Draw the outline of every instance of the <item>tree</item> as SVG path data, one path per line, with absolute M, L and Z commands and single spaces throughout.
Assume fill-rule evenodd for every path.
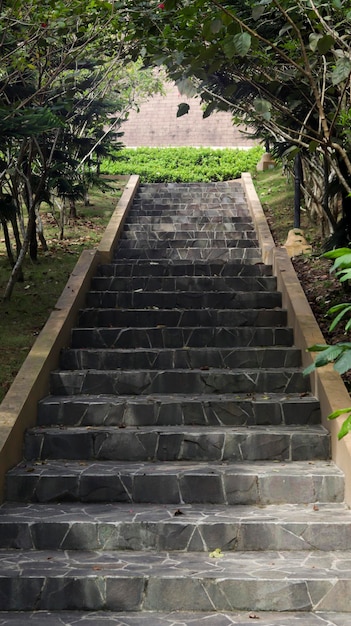
M 0 197 L 10 197 L 18 217 L 25 206 L 27 225 L 4 297 L 9 299 L 15 283 L 21 273 L 23 261 L 28 250 L 34 260 L 37 253 L 36 224 L 41 201 L 50 199 L 50 194 L 54 191 L 74 204 L 77 194 L 83 193 L 84 183 L 94 164 L 106 148 L 107 140 L 118 127 L 133 104 L 129 95 L 121 95 L 128 71 L 124 67 L 130 65 L 129 44 L 125 42 L 122 16 L 117 9 L 119 4 L 102 0 L 63 0 L 54 3 L 49 0 L 31 0 L 24 4 L 17 1 L 0 3 L 2 30 L 0 49 L 2 61 L 0 76 Z M 6 218 L 2 223 L 5 232 L 7 223 Z
M 323 207 L 335 227 L 330 204 L 326 202 L 326 182 L 332 174 L 338 182 L 337 191 L 341 194 L 346 225 L 345 234 L 350 230 L 351 214 L 349 195 L 351 191 L 350 75 L 351 71 L 351 41 L 349 35 L 351 23 L 351 11 L 346 0 L 280 0 L 254 0 L 222 2 L 218 0 L 167 0 L 162 4 L 141 2 L 133 6 L 134 40 L 142 42 L 146 50 L 145 58 L 150 62 L 166 65 L 169 73 L 178 83 L 181 89 L 195 89 L 206 104 L 205 117 L 217 108 L 231 110 L 235 121 L 253 126 L 260 137 L 280 145 L 281 152 L 289 153 L 292 159 L 298 150 L 309 173 L 305 180 L 315 179 L 320 189 L 317 196 L 318 187 L 307 189 L 312 200 Z

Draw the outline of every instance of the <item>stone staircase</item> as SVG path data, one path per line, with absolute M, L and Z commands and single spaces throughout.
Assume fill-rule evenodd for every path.
M 0 625 L 92 626 L 226 626 L 258 623 L 262 626 L 351 626 L 351 517 L 343 499 L 344 481 L 342 473 L 329 459 L 329 436 L 320 424 L 319 407 L 301 370 L 301 363 L 271 269 L 263 264 L 240 182 L 231 183 L 141 186 L 131 209 L 112 264 L 99 267 L 99 275 L 94 278 L 69 349 L 63 350 L 60 370 L 52 372 L 51 395 L 39 403 L 37 427 L 26 432 L 23 462 L 7 473 L 6 501 L 0 509 Z

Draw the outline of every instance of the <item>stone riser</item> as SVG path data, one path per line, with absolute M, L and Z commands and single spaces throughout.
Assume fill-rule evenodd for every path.
M 251 217 L 246 205 L 238 200 L 234 205 L 228 203 L 225 207 L 221 207 L 219 201 L 207 202 L 205 207 L 205 204 L 200 202 L 184 201 L 178 201 L 176 199 L 173 201 L 162 200 L 153 202 L 142 201 L 142 202 L 135 201 L 133 207 L 128 214 L 130 221 L 137 221 L 138 216 L 160 217 L 165 216 L 196 218 L 209 218 L 218 216 L 229 221 L 233 218 L 241 217 L 245 221 L 250 221 Z
M 238 428 L 205 428 L 162 427 L 157 431 L 152 427 L 122 428 L 110 426 L 85 429 L 81 427 L 65 429 L 59 428 L 47 428 L 31 429 L 26 433 L 25 442 L 24 457 L 29 460 L 38 459 L 44 460 L 49 459 L 91 460 L 106 461 L 167 461 L 206 461 L 210 462 L 225 461 L 236 462 L 274 460 L 280 461 L 327 460 L 330 455 L 329 433 L 320 427 L 305 429 L 296 426 L 292 429 L 275 427 L 257 428 L 251 432 Z
M 247 221 L 251 221 L 251 216 L 246 203 L 243 197 L 238 197 L 222 204 L 220 199 L 215 197 L 211 198 L 197 199 L 189 197 L 176 197 L 172 198 L 160 197 L 152 200 L 147 198 L 136 198 L 128 214 L 134 218 L 139 214 L 147 214 L 152 216 L 156 216 L 163 213 L 177 216 L 188 215 L 192 217 L 197 217 L 217 215 L 227 218 L 236 217 L 241 217 Z
M 254 348 L 205 348 L 170 349 L 156 348 L 125 349 L 121 350 L 115 349 L 66 349 L 61 353 L 60 365 L 61 369 L 74 370 L 91 369 L 106 370 L 121 369 L 125 370 L 154 369 L 160 370 L 173 369 L 242 368 L 291 368 L 301 366 L 301 353 L 299 349 L 290 347 Z
M 266 277 L 262 276 L 252 277 L 248 276 L 238 277 L 178 277 L 152 277 L 148 276 L 132 277 L 128 276 L 124 277 L 96 277 L 91 280 L 91 291 L 130 291 L 141 290 L 150 292 L 155 291 L 177 292 L 181 291 L 194 291 L 207 292 L 214 291 L 218 292 L 269 291 L 274 291 L 276 288 L 276 278 L 271 276 Z
M 143 327 L 147 326 L 176 327 L 224 327 L 228 326 L 247 327 L 285 327 L 287 323 L 287 313 L 283 310 L 252 309 L 242 310 L 236 309 L 228 310 L 206 309 L 179 310 L 163 309 L 156 310 L 147 309 L 133 310 L 99 309 L 91 308 L 80 311 L 79 324 L 83 327 Z
M 193 228 L 194 224 L 198 227 L 212 225 L 212 229 L 216 229 L 217 225 L 238 225 L 252 224 L 251 216 L 247 214 L 226 216 L 222 215 L 217 211 L 208 216 L 201 212 L 193 216 L 187 214 L 178 215 L 174 215 L 174 212 L 165 214 L 161 209 L 156 216 L 146 212 L 142 215 L 137 211 L 129 210 L 125 225 L 127 229 L 131 226 L 137 225 L 142 228 L 145 226 L 157 227 L 159 225 L 166 224 L 166 226 L 171 225 L 177 230 L 182 230 L 183 225 L 188 226 L 189 224 Z
M 258 395 L 250 399 L 245 396 L 232 395 L 224 396 L 207 395 L 201 396 L 178 396 L 126 396 L 122 397 L 104 396 L 87 396 L 59 397 L 51 396 L 40 402 L 38 410 L 38 425 L 45 426 L 59 425 L 66 426 L 118 426 L 122 427 L 133 426 L 191 426 L 198 425 L 205 426 L 304 425 L 315 425 L 320 423 L 320 412 L 318 400 L 310 396 L 289 395 L 289 397 L 270 394 Z
M 164 291 L 159 292 L 137 291 L 133 292 L 127 291 L 112 292 L 90 291 L 86 297 L 86 307 L 103 308 L 141 309 L 145 308 L 166 309 L 227 309 L 248 309 L 257 308 L 272 309 L 281 307 L 282 301 L 281 293 L 275 291 L 227 292 L 208 292 L 186 291 L 177 293 Z
M 210 240 L 206 236 L 198 239 L 188 238 L 179 238 L 166 240 L 154 239 L 149 241 L 145 238 L 137 239 L 121 239 L 116 249 L 117 254 L 121 251 L 126 250 L 141 249 L 146 248 L 152 250 L 158 250 L 162 253 L 163 250 L 172 249 L 206 249 L 212 249 L 215 251 L 218 249 L 247 249 L 258 248 L 258 239 L 248 239 L 248 240 L 223 237 L 219 239 Z
M 8 472 L 6 479 L 6 496 L 8 501 L 21 502 L 101 502 L 172 504 L 222 504 L 231 505 L 304 504 L 330 502 L 342 502 L 344 497 L 344 478 L 342 472 L 327 462 L 315 461 L 309 465 L 304 462 L 284 463 L 274 462 L 223 464 L 173 462 L 168 464 L 114 462 L 64 461 L 49 460 L 44 462 L 24 462 Z
M 151 228 L 138 229 L 130 228 L 122 233 L 121 238 L 122 241 L 132 241 L 136 240 L 148 242 L 160 241 L 160 242 L 176 240 L 207 240 L 212 243 L 217 240 L 226 241 L 231 239 L 247 241 L 252 240 L 258 240 L 255 231 L 251 230 L 243 230 L 239 231 L 233 226 L 220 229 L 216 228 L 216 231 L 210 230 L 193 229 L 185 230 L 184 229 L 171 231 L 166 229 L 156 231 Z
M 221 237 L 221 232 L 242 233 L 244 238 L 246 234 L 253 236 L 255 231 L 251 220 L 243 221 L 243 218 L 233 218 L 229 221 L 223 220 L 220 222 L 203 221 L 200 225 L 198 220 L 180 223 L 176 221 L 172 223 L 165 221 L 158 221 L 156 224 L 153 220 L 148 224 L 144 222 L 140 223 L 136 223 L 127 217 L 122 235 L 124 238 L 137 233 L 144 234 L 152 233 L 158 236 L 163 236 L 168 237 L 175 233 L 183 233 L 183 231 L 189 231 L 194 232 L 194 225 L 196 229 L 195 232 L 202 233 L 212 239 Z
M 23 559 L 16 553 L 7 551 L 2 554 L 6 564 L 2 569 L 5 576 L 12 572 L 14 576 L 0 579 L 0 610 L 67 610 L 162 611 L 179 610 L 180 597 L 182 610 L 189 611 L 265 610 L 288 611 L 330 610 L 348 611 L 351 591 L 350 553 L 332 554 L 323 552 L 310 555 L 303 569 L 300 564 L 299 553 L 271 552 L 272 570 L 267 572 L 267 559 L 260 553 L 243 553 L 241 557 L 227 554 L 220 559 L 213 559 L 201 554 L 180 554 L 172 559 L 173 569 L 169 572 L 169 553 L 130 553 L 128 557 L 123 553 L 81 552 L 77 554 L 57 554 L 51 564 L 52 554 L 48 551 L 38 552 Z M 74 562 L 67 563 L 70 556 Z
M 231 277 L 240 276 L 244 277 L 255 276 L 272 276 L 272 267 L 261 262 L 256 264 L 241 264 L 239 261 L 230 263 L 217 263 L 193 262 L 189 263 L 185 261 L 177 263 L 176 266 L 164 260 L 160 260 L 151 264 L 145 261 L 121 261 L 115 260 L 114 263 L 101 265 L 98 268 L 97 275 L 104 277 L 119 276 L 123 277 L 134 276 L 142 277 L 159 276 L 191 277 L 196 276 Z
M 321 504 L 309 507 L 296 505 L 269 506 L 262 508 L 237 505 L 233 507 L 182 505 L 180 509 L 134 504 L 131 511 L 129 504 L 85 504 L 78 509 L 73 503 L 60 504 L 7 505 L 3 508 L 0 524 L 0 549 L 51 550 L 120 550 L 147 551 L 156 550 L 174 552 L 207 552 L 216 550 L 241 552 L 269 550 L 310 551 L 351 550 L 351 526 L 349 522 L 349 512 L 346 506 Z
M 247 262 L 255 264 L 261 262 L 261 251 L 257 248 L 178 248 L 166 248 L 161 250 L 156 249 L 133 248 L 135 249 L 125 249 L 117 250 L 115 254 L 115 259 L 138 260 L 150 259 L 152 261 L 157 261 L 161 258 L 173 261 L 183 260 L 187 261 L 192 260 L 213 262 L 214 261 L 229 261 L 238 260 L 240 263 Z
M 71 344 L 72 348 L 133 348 L 148 348 L 152 347 L 160 349 L 167 348 L 197 348 L 205 345 L 209 348 L 249 347 L 253 348 L 258 347 L 280 346 L 291 347 L 293 343 L 293 333 L 291 328 L 249 328 L 245 327 L 223 328 L 210 327 L 184 328 L 169 327 L 161 328 L 105 328 L 76 328 L 72 330 Z
M 230 370 L 218 370 L 214 368 L 209 370 L 173 370 L 169 371 L 149 370 L 108 370 L 104 371 L 94 370 L 58 371 L 51 372 L 51 393 L 58 395 L 93 394 L 106 394 L 121 395 L 126 394 L 145 395 L 157 393 L 164 394 L 176 394 L 180 392 L 184 394 L 231 393 L 263 393 L 267 390 L 271 393 L 304 393 L 310 390 L 309 380 L 298 370 Z

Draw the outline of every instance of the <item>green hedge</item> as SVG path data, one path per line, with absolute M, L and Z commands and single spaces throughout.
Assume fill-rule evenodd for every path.
M 102 174 L 119 175 L 126 175 L 135 174 L 140 176 L 142 182 L 208 182 L 234 179 L 240 177 L 241 172 L 253 172 L 264 151 L 261 145 L 247 150 L 228 149 L 193 148 L 189 147 L 177 148 L 143 148 L 131 149 L 125 148 L 117 152 L 114 159 L 103 159 L 101 170 Z

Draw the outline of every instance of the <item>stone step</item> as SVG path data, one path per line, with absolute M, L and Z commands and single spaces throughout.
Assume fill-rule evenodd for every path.
M 149 291 L 138 290 L 134 291 L 89 291 L 86 297 L 86 307 L 91 308 L 140 309 L 184 309 L 188 310 L 201 309 L 252 309 L 272 309 L 281 307 L 282 303 L 281 293 L 276 291 L 246 291 L 242 292 L 226 291 L 209 291 L 204 292 L 194 291 Z
M 115 259 L 134 259 L 158 261 L 160 259 L 168 259 L 171 261 L 185 260 L 186 261 L 192 260 L 213 262 L 214 261 L 229 261 L 238 260 L 241 264 L 242 262 L 255 264 L 261 262 L 261 252 L 259 248 L 200 248 L 188 247 L 186 248 L 166 248 L 162 250 L 158 249 L 146 249 L 142 248 L 126 249 L 117 249 L 114 256 Z
M 108 461 L 50 461 L 24 462 L 9 470 L 6 477 L 6 500 L 14 502 L 39 502 L 43 503 L 60 502 L 115 502 L 167 504 L 217 504 L 234 505 L 303 504 L 335 502 L 343 503 L 344 497 L 344 474 L 332 463 L 327 461 L 263 462 L 229 463 L 192 463 L 188 462 L 156 463 L 139 463 Z
M 196 232 L 205 234 L 210 238 L 221 237 L 221 233 L 243 233 L 243 237 L 246 234 L 254 235 L 254 227 L 251 220 L 243 221 L 243 218 L 233 218 L 229 221 L 225 221 L 223 217 L 220 222 L 209 221 L 199 224 L 198 221 L 177 223 L 178 222 L 159 221 L 156 223 L 152 221 L 148 224 L 144 223 L 137 223 L 133 220 L 128 219 L 128 215 L 124 224 L 124 228 L 122 236 L 129 236 L 129 234 L 144 233 L 153 233 L 159 236 L 180 233 L 184 231 L 194 231 L 194 223 L 196 226 Z
M 193 276 L 169 276 L 165 277 L 161 276 L 139 276 L 133 277 L 127 276 L 123 277 L 109 276 L 98 276 L 91 279 L 91 291 L 133 291 L 140 290 L 149 292 L 156 291 L 176 292 L 191 291 L 209 292 L 212 291 L 220 292 L 275 291 L 277 284 L 276 277 L 270 276 L 239 276 L 233 277 Z
M 87 348 L 81 349 L 67 348 L 62 351 L 60 361 L 60 368 L 70 370 L 80 370 L 89 369 L 108 370 L 119 369 L 128 370 L 133 369 L 137 370 L 142 369 L 149 370 L 183 369 L 236 368 L 292 368 L 301 366 L 301 351 L 293 347 L 286 347 L 216 348 L 212 347 L 186 348 L 135 348 L 128 349 L 107 349 Z
M 70 459 L 109 461 L 162 461 L 166 462 L 179 461 L 233 462 L 258 461 L 282 461 L 327 460 L 330 455 L 330 446 L 329 433 L 322 426 L 294 427 L 280 426 L 232 427 L 166 426 L 142 426 L 121 428 L 117 426 L 60 427 L 42 427 L 32 428 L 27 431 L 25 438 L 24 458 L 29 460 Z
M 252 224 L 252 219 L 247 213 L 226 215 L 222 215 L 217 211 L 210 214 L 198 213 L 194 215 L 190 215 L 186 212 L 177 215 L 173 212 L 164 213 L 162 209 L 158 210 L 156 215 L 146 211 L 142 214 L 137 210 L 130 209 L 126 218 L 125 227 L 134 226 L 138 225 L 139 227 L 148 226 L 156 227 L 164 224 L 167 226 L 171 225 L 177 230 L 182 229 L 182 225 L 201 226 L 205 227 L 210 226 L 215 230 L 217 226 L 234 224 L 239 226 L 241 224 Z
M 240 198 L 222 206 L 220 199 L 215 199 L 203 201 L 199 199 L 195 201 L 191 198 L 187 198 L 175 197 L 171 199 L 167 198 L 160 198 L 153 200 L 149 200 L 137 197 L 134 203 L 128 214 L 135 218 L 138 215 L 150 215 L 156 217 L 160 215 L 188 216 L 200 219 L 203 217 L 215 217 L 219 216 L 230 220 L 233 217 L 243 217 L 247 220 L 251 220 L 251 215 L 244 201 Z
M 351 626 L 351 614 L 347 613 L 319 611 L 314 613 L 302 612 L 240 611 L 211 612 L 179 611 L 156 612 L 152 611 L 140 612 L 116 612 L 103 610 L 86 612 L 76 611 L 62 611 L 10 612 L 0 612 L 0 622 L 2 626 L 28 626 L 28 623 L 35 623 L 35 626 L 89 626 L 104 626 L 108 625 L 119 626 L 177 626 L 181 623 L 181 626 L 250 626 L 258 619 L 260 626 Z
M 344 504 L 284 505 L 270 505 L 263 507 L 237 505 L 231 506 L 181 505 L 181 507 L 133 504 L 105 504 L 85 503 L 79 507 L 74 503 L 46 504 L 17 504 L 7 503 L 0 508 L 0 548 L 21 550 L 109 550 L 149 551 L 156 550 L 174 552 L 208 552 L 218 550 L 229 552 L 274 550 L 311 551 L 351 550 L 351 536 L 350 511 Z
M 107 309 L 86 308 L 79 312 L 79 324 L 83 327 L 142 327 L 146 326 L 165 327 L 222 327 L 234 325 L 238 327 L 286 327 L 287 321 L 287 311 L 279 309 L 234 309 L 230 310 L 204 309 L 173 310 L 169 309 Z
M 192 394 L 211 393 L 215 394 L 232 393 L 236 394 L 249 393 L 279 393 L 284 394 L 309 392 L 310 388 L 308 379 L 298 368 L 274 369 L 248 369 L 244 370 L 228 369 L 205 369 L 142 370 L 108 370 L 102 371 L 95 369 L 68 371 L 59 370 L 51 372 L 51 393 L 58 395 L 93 394 L 141 395 L 158 394 L 177 394 L 180 390 L 182 394 Z
M 224 328 L 210 327 L 199 327 L 185 328 L 187 327 L 162 327 L 136 328 L 121 327 L 117 328 L 76 328 L 72 330 L 71 344 L 72 348 L 147 348 L 151 346 L 155 348 L 188 348 L 201 347 L 205 345 L 209 347 L 225 348 L 245 346 L 253 347 L 274 346 L 293 346 L 293 332 L 291 328 L 260 327 L 256 328 L 242 327 L 228 327 Z
M 152 226 L 145 227 L 135 226 L 133 221 L 132 223 L 126 224 L 121 234 L 121 240 L 137 239 L 149 241 L 155 240 L 157 241 L 166 240 L 166 241 L 179 239 L 183 240 L 192 239 L 206 239 L 212 242 L 216 240 L 241 239 L 245 240 L 256 239 L 257 235 L 252 226 L 246 224 L 246 229 L 242 228 L 240 230 L 236 228 L 235 224 L 221 224 L 222 228 L 217 228 L 214 230 L 212 225 L 206 229 L 200 228 L 196 225 L 189 225 L 188 229 L 180 228 L 179 230 L 174 223 L 172 228 L 156 229 Z M 244 225 L 240 224 L 241 228 Z
M 144 276 L 148 277 L 153 276 L 190 276 L 211 276 L 232 277 L 239 276 L 243 277 L 256 276 L 272 276 L 272 267 L 261 262 L 254 264 L 242 264 L 238 261 L 225 263 L 221 262 L 217 263 L 195 262 L 180 261 L 175 264 L 169 262 L 161 259 L 155 262 L 142 261 L 136 260 L 135 261 L 119 260 L 115 259 L 113 263 L 100 265 L 97 271 L 97 275 L 106 277 L 117 276 Z
M 283 395 L 275 394 L 256 394 L 251 397 L 246 394 L 220 394 L 184 395 L 177 393 L 176 395 L 112 396 L 99 395 L 61 396 L 48 396 L 39 403 L 38 412 L 38 425 L 43 426 L 53 425 L 74 426 L 118 426 L 122 428 L 132 426 L 186 426 L 193 425 L 210 426 L 299 425 L 315 425 L 320 423 L 320 412 L 318 400 L 307 393 Z
M 223 237 L 220 239 L 210 239 L 206 237 L 196 238 L 181 238 L 164 240 L 160 239 L 150 240 L 143 237 L 139 239 L 120 239 L 116 248 L 116 252 L 135 249 L 146 248 L 152 250 L 162 250 L 170 248 L 181 249 L 223 249 L 229 248 L 234 249 L 258 248 L 258 239 L 240 239 L 229 237 Z
M 180 603 L 183 611 L 317 611 L 349 611 L 349 600 L 351 592 L 351 555 L 350 551 L 330 552 L 288 552 L 282 551 L 230 553 L 224 552 L 222 558 L 214 558 L 202 553 L 179 553 L 171 558 L 167 552 L 83 551 L 77 552 L 28 551 L 21 554 L 17 551 L 3 550 L 2 555 L 2 576 L 0 580 L 0 610 L 75 610 L 150 611 L 178 611 Z
M 174 242 L 179 241 L 182 245 L 174 247 L 186 247 L 186 242 L 190 240 L 195 242 L 195 247 L 216 246 L 216 242 L 219 241 L 219 247 L 225 247 L 225 245 L 232 247 L 253 247 L 253 245 L 258 245 L 256 233 L 252 231 L 238 232 L 218 232 L 193 230 L 172 232 L 166 231 L 135 231 L 128 230 L 122 233 L 120 240 L 121 247 L 140 247 L 144 244 L 152 248 L 156 244 L 165 244 L 172 247 Z M 246 241 L 247 245 L 244 245 Z

